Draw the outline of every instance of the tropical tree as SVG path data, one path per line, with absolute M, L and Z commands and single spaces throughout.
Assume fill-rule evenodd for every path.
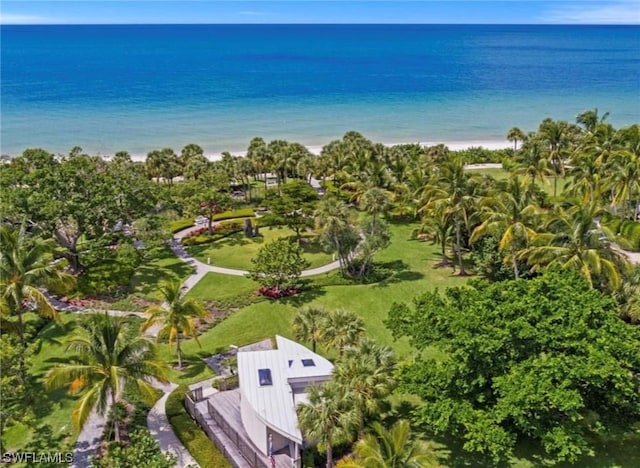
M 440 248 L 441 259 L 436 266 L 444 267 L 451 264 L 446 254 L 446 245 L 453 239 L 454 229 L 451 212 L 445 204 L 439 204 L 430 209 L 424 211 L 422 221 L 418 231 L 419 233 L 428 235 L 434 244 L 438 244 Z
M 562 121 L 555 121 L 551 119 L 545 119 L 540 125 L 539 130 L 539 134 L 547 146 L 547 156 L 553 170 L 554 182 L 554 197 L 557 197 L 557 185 L 558 177 L 564 176 L 565 168 L 564 162 L 570 154 L 570 149 L 572 142 L 572 138 L 574 131 L 573 127 L 566 122 Z
M 18 229 L 4 225 L 0 226 L 0 287 L 4 312 L 3 320 L 15 315 L 17 321 L 11 325 L 11 329 L 17 332 L 24 355 L 27 347 L 23 314 L 32 308 L 44 318 L 59 320 L 59 314 L 47 295 L 40 288 L 44 286 L 64 288 L 70 288 L 75 281 L 72 276 L 61 271 L 51 264 L 53 247 L 53 241 L 29 237 L 26 231 L 25 223 Z M 27 377 L 23 355 L 20 359 L 20 367 L 22 376 Z
M 640 194 L 640 155 L 628 150 L 622 150 L 613 155 L 607 168 L 608 175 L 605 181 L 605 185 L 610 188 L 613 194 L 612 204 L 615 206 L 622 204 L 622 217 L 629 217 L 629 210 L 632 209 L 635 216 L 635 205 Z
M 483 460 L 484 466 L 496 466 L 499 460 L 508 459 L 518 441 L 538 441 L 550 460 L 577 463 L 581 456 L 592 454 L 599 434 L 625 433 L 636 425 L 640 414 L 640 382 L 635 375 L 640 366 L 640 329 L 621 320 L 616 302 L 594 289 L 576 272 L 550 267 L 531 280 L 523 281 L 477 282 L 470 288 L 449 288 L 444 292 L 430 292 L 415 298 L 412 304 L 395 304 L 386 323 L 395 337 L 408 336 L 417 350 L 432 345 L 449 354 L 447 360 L 420 359 L 401 368 L 399 390 L 422 397 L 422 404 L 412 415 L 412 421 L 447 436 L 462 439 L 464 449 L 491 458 Z
M 452 218 L 455 230 L 455 249 L 461 276 L 467 275 L 464 265 L 462 256 L 463 228 L 468 228 L 470 218 L 476 205 L 475 189 L 477 185 L 477 177 L 464 170 L 464 163 L 461 157 L 449 157 L 443 162 L 431 183 L 426 187 L 424 192 L 425 202 L 421 210 L 423 212 L 444 210 Z
M 518 141 L 525 141 L 526 137 L 526 135 L 521 129 L 517 127 L 513 127 L 508 131 L 507 135 L 507 139 L 508 141 L 512 141 L 514 144 L 514 154 L 517 150 L 517 145 Z
M 527 176 L 530 180 L 529 189 L 532 197 L 536 191 L 536 179 L 543 183 L 546 177 L 552 174 L 546 154 L 543 141 L 535 135 L 527 139 L 515 158 L 516 165 L 512 171 L 515 175 Z
M 341 358 L 334 369 L 334 380 L 336 384 L 341 385 L 350 393 L 353 400 L 353 404 L 358 414 L 358 426 L 360 434 L 364 433 L 365 422 L 371 417 L 380 414 L 385 398 L 390 395 L 396 385 L 395 374 L 397 364 L 392 350 L 387 346 L 380 346 L 373 340 L 365 338 L 356 344 L 346 347 Z
M 372 216 L 372 228 L 375 230 L 377 218 L 382 215 L 388 211 L 390 207 L 391 198 L 391 194 L 387 191 L 381 188 L 373 186 L 367 189 L 363 194 L 360 203 L 361 208 Z
M 165 365 L 156 359 L 155 349 L 148 338 L 136 334 L 128 333 L 126 318 L 110 316 L 106 314 L 91 315 L 79 325 L 74 335 L 68 340 L 67 351 L 77 355 L 72 362 L 55 366 L 47 372 L 44 382 L 47 389 L 55 389 L 68 386 L 70 393 L 74 394 L 87 389 L 78 401 L 72 414 L 73 423 L 80 429 L 95 406 L 100 414 L 105 414 L 110 406 L 113 410 L 113 431 L 116 442 L 120 442 L 119 419 L 116 403 L 125 387 L 133 388 L 149 401 L 154 401 L 156 394 L 150 380 L 155 379 L 165 382 Z
M 327 320 L 328 312 L 323 308 L 319 306 L 309 306 L 301 309 L 297 312 L 292 321 L 292 332 L 295 339 L 301 341 L 307 341 L 312 343 L 312 350 L 315 354 L 317 343 L 322 340 L 322 333 Z
M 304 258 L 302 250 L 298 244 L 285 239 L 279 239 L 266 244 L 259 249 L 256 257 L 251 259 L 252 266 L 249 270 L 248 276 L 252 279 L 260 283 L 262 287 L 267 288 L 277 295 L 281 292 L 287 291 L 297 286 L 297 281 L 301 275 L 302 271 L 309 266 L 309 262 Z
M 316 229 L 320 230 L 320 237 L 324 244 L 337 253 L 340 265 L 341 272 L 344 273 L 345 269 L 349 262 L 349 257 L 354 240 L 358 238 L 351 223 L 351 214 L 345 203 L 336 198 L 330 197 L 325 197 L 320 202 L 314 213 Z
M 525 248 L 536 235 L 535 227 L 537 223 L 536 216 L 539 210 L 535 205 L 530 203 L 529 193 L 525 190 L 525 186 L 517 176 L 499 184 L 494 192 L 488 196 L 481 199 L 479 203 L 480 211 L 479 217 L 484 221 L 475 228 L 470 239 L 471 244 L 483 235 L 496 233 L 501 236 L 498 247 L 500 251 L 509 250 L 509 256 L 504 259 L 511 260 L 514 276 L 517 280 L 520 275 L 518 264 L 517 254 L 520 249 Z
M 598 222 L 598 218 L 607 212 L 596 203 L 585 205 L 579 202 L 570 202 L 566 208 L 558 208 L 549 214 L 549 218 L 545 224 L 545 232 L 537 235 L 534 244 L 518 253 L 518 257 L 524 259 L 535 268 L 543 266 L 557 265 L 579 272 L 592 287 L 599 284 L 612 290 L 617 290 L 621 283 L 621 275 L 628 267 L 628 261 L 622 253 L 612 248 L 610 239 L 614 238 L 613 234 L 604 226 Z
M 141 327 L 143 332 L 156 325 L 160 326 L 157 336 L 158 339 L 168 337 L 170 348 L 175 341 L 178 361 L 178 369 L 182 369 L 181 335 L 193 337 L 200 346 L 197 336 L 197 331 L 195 319 L 207 317 L 207 311 L 200 303 L 192 299 L 183 298 L 181 283 L 176 280 L 161 283 L 158 288 L 164 300 L 164 304 L 149 307 L 146 311 L 148 317 Z
M 312 386 L 308 388 L 307 396 L 308 402 L 297 406 L 298 424 L 306 440 L 316 443 L 319 449 L 326 451 L 326 468 L 333 468 L 333 446 L 343 442 L 350 442 L 357 423 L 357 415 L 348 393 L 344 392 L 342 388 L 329 381 L 320 386 Z
M 585 111 L 577 115 L 576 119 L 576 123 L 582 125 L 585 131 L 592 133 L 595 131 L 598 125 L 603 123 L 610 114 L 608 111 L 601 116 L 599 116 L 597 107 L 593 109 Z
M 338 349 L 341 357 L 346 347 L 355 345 L 364 337 L 365 331 L 364 323 L 362 319 L 354 313 L 341 309 L 328 312 L 321 335 L 323 344 L 328 348 Z
M 434 468 L 439 466 L 434 444 L 414 439 L 412 435 L 409 422 L 405 420 L 400 420 L 388 429 L 378 422 L 372 424 L 372 434 L 368 434 L 357 441 L 354 447 L 354 456 L 338 461 L 337 468 Z

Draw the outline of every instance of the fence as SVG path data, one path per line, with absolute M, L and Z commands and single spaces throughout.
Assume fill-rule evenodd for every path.
M 201 397 L 201 391 L 199 395 L 188 392 L 185 395 L 185 405 L 192 418 L 197 422 L 218 449 L 229 462 L 236 468 L 240 468 L 231 453 L 235 448 L 235 451 L 240 453 L 247 463 L 253 468 L 271 468 L 264 459 L 264 455 L 257 452 L 249 444 L 236 430 L 231 427 L 225 419 L 214 407 L 210 402 L 207 402 L 207 412 L 211 418 L 227 437 L 233 445 L 232 447 L 225 444 L 218 434 L 212 428 L 204 415 L 197 409 L 196 405 L 197 401 L 196 396 Z

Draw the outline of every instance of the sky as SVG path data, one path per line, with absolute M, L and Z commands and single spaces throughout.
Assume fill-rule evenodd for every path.
M 76 1 L 58 0 L 41 1 L 29 0 L 1 0 L 0 5 L 0 24 L 165 24 L 220 23 L 227 24 L 250 23 L 369 23 L 494 24 L 640 24 L 640 0 L 601 1 L 597 0 L 508 0 L 496 1 L 474 0 L 441 0 L 437 1 L 417 0 L 355 0 L 298 0 L 282 1 L 260 0 L 85 0 Z

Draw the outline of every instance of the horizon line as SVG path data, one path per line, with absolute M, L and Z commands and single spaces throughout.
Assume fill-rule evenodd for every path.
M 175 26 L 193 26 L 198 25 L 203 26 L 207 25 L 226 26 L 310 26 L 318 25 L 351 26 L 640 26 L 640 23 L 504 23 L 500 22 L 492 23 L 402 23 L 398 22 L 388 23 L 374 23 L 322 22 L 298 23 L 284 22 L 280 23 L 276 22 L 272 23 L 200 23 L 196 22 L 182 23 L 139 23 L 120 22 L 116 23 L 0 23 L 0 27 L 5 26 L 166 26 L 170 25 Z

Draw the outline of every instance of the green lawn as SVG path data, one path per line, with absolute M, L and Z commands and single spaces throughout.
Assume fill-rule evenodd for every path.
M 189 253 L 202 262 L 222 267 L 235 269 L 246 270 L 252 266 L 251 259 L 255 257 L 259 249 L 266 243 L 282 238 L 289 238 L 295 235 L 294 231 L 285 227 L 266 227 L 260 229 L 260 236 L 255 238 L 246 238 L 243 233 L 238 233 L 208 244 L 188 247 Z M 308 234 L 303 237 L 302 246 L 305 258 L 310 264 L 310 268 L 322 266 L 332 261 L 331 255 L 324 251 L 314 236 Z
M 130 284 L 134 295 L 154 300 L 160 300 L 161 297 L 157 287 L 159 282 L 174 278 L 184 281 L 193 271 L 193 267 L 176 257 L 169 247 L 165 246 L 154 250 L 144 262 L 136 268 L 135 272 L 131 279 Z
M 307 305 L 321 305 L 331 309 L 343 308 L 354 311 L 363 318 L 369 335 L 381 343 L 391 346 L 400 358 L 408 358 L 415 353 L 406 339 L 394 340 L 384 324 L 389 308 L 393 302 L 409 301 L 421 292 L 449 286 L 464 285 L 468 279 L 454 275 L 451 268 L 435 268 L 434 264 L 440 259 L 437 247 L 430 243 L 410 239 L 417 224 L 392 224 L 391 229 L 392 237 L 390 246 L 376 256 L 376 260 L 393 273 L 390 277 L 380 283 L 365 285 L 358 284 L 314 287 L 313 283 L 330 284 L 333 273 L 313 277 L 311 287 L 299 296 L 278 301 L 264 300 L 240 309 L 222 322 L 199 337 L 200 348 L 194 339 L 183 342 L 183 349 L 191 366 L 181 373 L 175 373 L 171 376 L 179 383 L 192 383 L 211 376 L 211 372 L 200 360 L 232 345 L 243 345 L 279 334 L 290 337 L 290 322 L 297 308 Z M 257 288 L 256 283 L 246 278 L 221 275 L 209 273 L 189 292 L 189 296 L 204 301 L 231 301 L 235 297 L 245 297 L 252 294 Z M 163 357 L 171 361 L 175 360 L 174 350 L 169 350 L 165 344 L 160 346 Z M 441 356 L 436 349 L 426 349 L 422 355 Z
M 23 451 L 66 451 L 71 450 L 79 433 L 71 423 L 71 411 L 78 397 L 70 396 L 65 388 L 54 391 L 47 391 L 43 385 L 43 377 L 50 367 L 68 360 L 64 340 L 68 332 L 73 329 L 77 316 L 64 314 L 61 323 L 52 322 L 46 325 L 37 336 L 30 361 L 29 373 L 33 381 L 32 399 L 28 407 L 28 411 L 33 413 L 33 420 L 9 428 L 5 434 L 5 441 L 8 448 Z

